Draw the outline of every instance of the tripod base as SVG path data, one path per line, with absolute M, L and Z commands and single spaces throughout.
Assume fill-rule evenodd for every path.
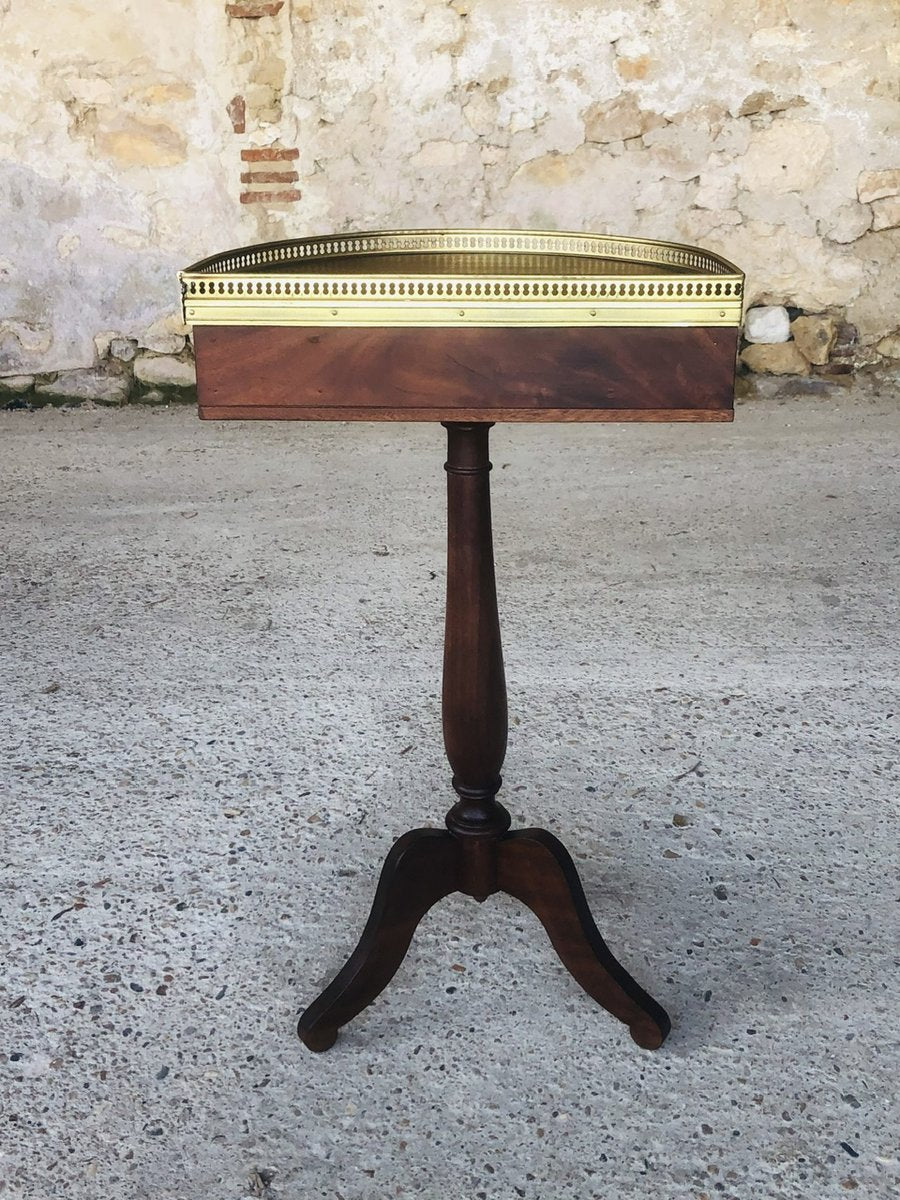
M 628 1027 L 632 1038 L 640 1046 L 652 1050 L 660 1046 L 671 1028 L 668 1016 L 614 958 L 594 923 L 574 863 L 562 843 L 549 832 L 539 829 L 459 835 L 450 831 L 424 828 L 408 832 L 396 841 L 385 861 L 370 916 L 356 949 L 330 985 L 302 1014 L 297 1032 L 308 1049 L 321 1052 L 333 1046 L 339 1030 L 380 994 L 400 967 L 419 921 L 437 901 L 458 890 L 481 900 L 499 890 L 513 896 L 532 910 L 544 926 L 563 964 L 590 996 Z
M 671 1026 L 666 1013 L 615 960 L 593 921 L 572 858 L 556 838 L 540 828 L 509 832 L 510 815 L 496 799 L 507 742 L 507 704 L 494 571 L 489 488 L 488 423 L 447 423 L 448 549 L 442 709 L 444 741 L 458 799 L 446 817 L 447 830 L 419 829 L 406 833 L 394 844 L 385 862 L 370 917 L 355 951 L 330 985 L 301 1016 L 298 1033 L 309 1050 L 325 1050 L 333 1044 L 340 1029 L 380 994 L 400 966 L 420 919 L 439 900 L 457 890 L 480 901 L 501 890 L 527 905 L 542 922 L 562 962 L 591 997 L 628 1026 L 635 1043 L 649 1049 L 660 1047 Z

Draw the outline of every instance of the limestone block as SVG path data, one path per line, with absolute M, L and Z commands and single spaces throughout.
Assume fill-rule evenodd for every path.
M 616 67 L 623 80 L 631 82 L 646 79 L 656 66 L 656 62 L 647 53 L 636 57 L 618 56 L 616 62 Z
M 180 312 L 166 315 L 155 320 L 140 338 L 139 343 L 142 348 L 157 354 L 178 355 L 184 348 L 187 329 Z
M 571 156 L 564 155 L 554 152 L 529 161 L 518 170 L 514 179 L 520 179 L 532 184 L 545 185 L 551 188 L 567 184 L 571 178 L 572 170 Z
M 744 337 L 750 342 L 764 344 L 786 343 L 790 335 L 790 320 L 787 310 L 782 306 L 769 305 L 750 308 L 746 313 L 744 325 Z
M 472 143 L 463 141 L 453 141 L 441 139 L 436 139 L 424 143 L 419 151 L 413 156 L 412 160 L 417 166 L 428 167 L 449 167 L 457 165 L 465 159 L 469 152 Z
M 752 128 L 747 121 L 735 119 L 728 119 L 723 122 L 720 129 L 715 134 L 713 144 L 715 148 L 715 153 L 729 164 L 747 153 L 750 143 Z
M 613 100 L 593 104 L 584 112 L 585 134 L 585 141 L 597 143 L 610 143 L 640 136 L 659 125 L 664 124 L 664 120 L 654 113 L 642 111 L 633 94 L 626 94 Z
M 753 131 L 747 152 L 740 164 L 742 185 L 749 190 L 764 189 L 779 193 L 811 190 L 823 177 L 831 148 L 831 137 L 824 125 L 807 121 L 782 119 L 774 122 L 770 127 Z
M 116 336 L 115 331 L 104 331 L 94 335 L 93 339 L 97 360 L 101 362 L 109 357 L 111 339 Z
M 694 198 L 694 203 L 697 207 L 718 211 L 731 209 L 736 196 L 736 184 L 733 175 L 724 173 L 708 172 L 702 172 L 699 177 L 699 184 L 697 192 Z
M 872 210 L 868 205 L 851 201 L 839 207 L 830 219 L 818 221 L 817 228 L 818 234 L 842 245 L 855 241 L 872 227 Z
M 864 272 L 864 283 L 845 298 L 842 306 L 846 312 L 846 319 L 857 327 L 859 332 L 860 351 L 873 346 L 881 339 L 897 330 L 900 307 L 900 227 L 862 238 L 851 247 L 854 259 Z M 833 308 L 835 301 L 829 298 L 816 308 Z M 809 310 L 814 306 L 806 305 Z
M 861 203 L 867 203 L 884 198 L 900 194 L 900 168 L 887 169 L 870 171 L 864 171 L 859 175 L 857 186 L 858 198 Z
M 154 353 L 164 355 L 177 355 L 183 350 L 185 343 L 184 335 L 163 331 L 156 332 L 150 330 L 139 339 L 141 347 Z
M 686 184 L 677 180 L 668 178 L 648 182 L 641 188 L 640 192 L 635 198 L 635 212 L 681 211 L 685 205 Z
M 756 91 L 748 95 L 740 105 L 737 115 L 744 117 L 764 113 L 772 113 L 784 111 L 791 108 L 804 106 L 808 103 L 805 98 L 797 95 L 786 97 L 776 97 L 770 89 Z
M 29 391 L 34 383 L 34 376 L 28 375 L 17 375 L 13 376 L 0 377 L 0 394 L 13 395 L 20 395 Z
M 495 99 L 479 88 L 467 100 L 463 108 L 463 114 L 468 124 L 475 133 L 482 136 L 488 136 L 494 129 L 497 122 L 497 107 Z
M 109 373 L 101 369 L 87 368 L 59 372 L 54 380 L 39 384 L 35 388 L 35 394 L 49 400 L 78 402 L 87 401 L 110 405 L 121 404 L 127 401 L 130 390 L 130 382 L 127 377 Z
M 282 112 L 281 103 L 281 89 L 264 84 L 259 84 L 254 82 L 246 87 L 245 101 L 247 110 L 251 112 L 255 121 L 261 124 L 270 124 L 275 125 L 280 121 Z
M 708 161 L 714 145 L 713 125 L 701 111 L 690 119 L 660 125 L 648 130 L 644 137 L 644 142 L 652 151 L 654 160 L 665 175 L 685 182 L 698 177 Z
M 838 335 L 838 321 L 830 315 L 824 314 L 798 316 L 789 327 L 795 343 L 808 362 L 814 365 L 827 365 Z
M 191 327 L 184 322 L 182 311 L 178 308 L 156 319 L 148 328 L 148 332 L 155 335 L 161 332 L 171 333 L 186 336 Z
M 272 52 L 270 46 L 261 60 L 254 65 L 253 82 L 257 84 L 269 86 L 279 91 L 284 88 L 286 64 L 283 59 Z
M 815 245 L 819 244 L 815 219 L 809 211 L 809 197 L 799 192 L 778 193 L 765 189 L 750 191 L 742 190 L 736 201 L 744 215 L 745 220 L 782 229 L 788 237 L 802 235 L 814 239 Z M 790 290 L 785 295 L 792 295 Z
M 875 347 L 879 354 L 892 359 L 900 359 L 900 330 L 899 330 L 879 340 Z M 0 385 L 2 385 L 3 380 L 0 380 Z
M 697 208 L 686 209 L 679 215 L 677 227 L 680 236 L 690 243 L 705 243 L 712 237 L 717 241 L 726 235 L 727 228 L 741 225 L 743 218 L 740 210 L 728 209 L 722 211 Z
M 134 370 L 135 379 L 148 386 L 181 388 L 194 386 L 196 379 L 194 364 L 170 355 L 142 354 L 135 359 Z
M 0 361 L 7 365 L 4 360 L 8 353 L 12 362 L 8 365 L 19 365 L 15 361 L 20 355 L 29 357 L 43 355 L 49 351 L 53 341 L 53 333 L 51 329 L 32 320 L 9 319 L 0 321 Z
M 156 82 L 135 93 L 135 98 L 141 103 L 151 106 L 165 105 L 171 102 L 186 101 L 193 99 L 196 89 L 190 84 L 183 81 L 174 80 L 167 82 Z
M 171 166 L 184 162 L 187 157 L 187 143 L 182 131 L 161 121 L 147 121 L 136 118 L 123 117 L 118 119 L 114 127 L 98 131 L 95 140 L 96 147 L 100 154 L 111 159 L 118 165 L 124 167 L 138 166 L 159 167 Z
M 872 230 L 879 231 L 900 226 L 900 195 L 895 195 L 873 200 L 871 206 L 873 215 Z
M 741 359 L 754 373 L 767 373 L 779 375 L 806 375 L 810 373 L 810 364 L 793 342 L 784 342 L 777 344 L 760 344 L 748 346 L 741 354 Z
M 109 346 L 109 352 L 110 356 L 122 362 L 129 362 L 134 359 L 137 351 L 138 344 L 137 339 L 121 337 L 115 337 L 111 339 Z

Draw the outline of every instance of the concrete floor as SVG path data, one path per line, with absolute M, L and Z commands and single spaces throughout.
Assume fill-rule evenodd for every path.
M 661 1052 L 646 1053 L 563 972 L 535 919 L 510 899 L 450 899 L 428 915 L 394 984 L 324 1055 L 310 1055 L 293 1035 L 296 1017 L 356 942 L 390 841 L 412 824 L 439 823 L 452 798 L 440 740 L 439 699 L 443 574 L 443 431 L 435 426 L 200 424 L 189 410 L 77 410 L 3 414 L 2 889 L 0 1196 L 32 1199 L 203 1200 L 414 1197 L 567 1200 L 883 1197 L 898 1195 L 898 508 L 900 413 L 892 387 L 874 381 L 851 390 L 753 399 L 729 426 L 502 426 L 493 431 L 496 549 L 512 723 L 503 797 L 517 820 L 557 829 L 574 854 L 597 920 L 616 954 L 673 1014 L 673 1033 Z

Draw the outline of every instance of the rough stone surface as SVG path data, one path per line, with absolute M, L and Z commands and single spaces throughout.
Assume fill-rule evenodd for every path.
M 873 200 L 871 206 L 873 215 L 872 230 L 876 232 L 900 226 L 900 196 L 891 196 L 881 199 Z
M 183 350 L 185 343 L 185 335 L 166 331 L 159 332 L 149 332 L 141 337 L 140 342 L 141 347 L 156 354 L 171 356 L 177 355 Z
M 814 365 L 824 365 L 828 363 L 831 352 L 837 342 L 839 323 L 835 318 L 827 314 L 819 314 L 798 317 L 790 324 L 790 331 L 794 342 L 807 361 Z
M 633 94 L 625 94 L 610 102 L 600 102 L 591 106 L 585 114 L 585 137 L 587 141 L 599 143 L 608 143 L 638 138 L 652 129 L 665 124 L 665 120 L 657 114 L 645 112 L 640 109 Z
M 878 328 L 879 338 L 897 329 L 897 314 L 900 310 L 900 275 L 893 276 L 894 266 L 900 264 L 900 227 L 869 234 L 854 245 L 854 249 L 870 281 L 863 289 L 848 311 L 848 321 L 859 329 L 860 348 L 864 351 L 873 346 L 873 333 Z M 876 276 L 880 276 L 878 284 L 874 282 Z M 830 303 L 821 307 L 830 307 Z
M 134 363 L 134 376 L 137 381 L 152 386 L 182 388 L 191 387 L 196 384 L 196 372 L 192 362 L 165 355 L 139 354 Z
M 513 723 L 501 795 L 517 823 L 550 826 L 571 848 L 594 913 L 614 952 L 673 1014 L 673 1033 L 661 1053 L 646 1053 L 563 972 L 538 922 L 513 900 L 448 898 L 427 915 L 394 982 L 325 1055 L 309 1056 L 294 1036 L 296 1013 L 344 961 L 364 923 L 381 861 L 393 838 L 412 825 L 440 824 L 453 796 L 441 744 L 439 705 L 444 561 L 444 433 L 438 426 L 203 424 L 183 410 L 9 413 L 0 417 L 3 547 L 0 623 L 8 630 L 1 681 L 1 1092 L 5 1194 L 25 1200 L 262 1200 L 267 1178 L 277 1199 L 515 1200 L 890 1200 L 900 1192 L 896 930 L 896 789 L 900 564 L 896 552 L 896 460 L 900 415 L 894 392 L 792 393 L 793 381 L 761 380 L 779 394 L 739 406 L 734 426 L 498 426 L 492 434 L 498 581 Z
M 860 202 L 870 202 L 900 194 L 900 168 L 886 170 L 866 171 L 860 175 L 857 189 Z
M 762 306 L 749 309 L 745 315 L 744 335 L 748 341 L 756 343 L 773 343 L 786 342 L 790 335 L 790 319 L 787 310 L 782 306 Z
M 840 244 L 852 243 L 864 235 L 872 227 L 872 209 L 867 205 L 852 201 L 841 206 L 826 219 L 818 220 L 817 229 L 821 236 Z
M 808 193 L 819 184 L 830 165 L 831 137 L 824 125 L 795 119 L 779 119 L 772 126 L 753 131 L 747 151 L 740 165 L 740 176 L 743 187 L 750 191 L 777 195 L 787 192 Z
M 895 359 L 900 359 L 900 330 L 887 336 L 879 341 L 876 347 L 877 351 L 882 355 L 888 358 Z
M 4 393 L 14 395 L 19 395 L 29 391 L 34 384 L 34 377 L 27 375 L 21 375 L 19 376 L 12 376 L 0 377 L 0 393 Z
M 724 211 L 733 212 L 737 196 L 737 184 L 733 174 L 728 171 L 718 171 L 701 172 L 698 181 L 698 187 L 692 202 L 696 207 L 715 211 L 718 215 L 718 221 L 722 220 Z M 740 220 L 740 213 L 736 213 L 738 220 Z
M 900 256 L 878 242 L 893 220 L 896 194 L 900 9 L 881 0 L 828 4 L 805 0 L 664 0 L 624 0 L 620 3 L 411 0 L 294 2 L 259 20 L 235 20 L 217 3 L 197 22 L 185 0 L 145 0 L 138 23 L 130 0 L 55 6 L 53 23 L 40 4 L 0 3 L 0 206 L 17 217 L 3 228 L 0 374 L 32 374 L 94 365 L 93 337 L 103 330 L 171 354 L 177 347 L 147 332 L 177 318 L 177 270 L 200 256 L 231 245 L 351 228 L 470 225 L 608 230 L 708 245 L 747 271 L 749 304 L 787 304 L 812 313 L 834 308 L 859 326 L 862 345 L 870 347 L 894 329 Z M 241 151 L 277 146 L 298 149 L 296 201 L 241 203 Z M 234 97 L 244 99 L 243 132 L 235 132 Z M 868 201 L 882 206 L 873 232 Z
M 807 375 L 810 370 L 810 364 L 793 341 L 776 344 L 760 344 L 747 346 L 740 355 L 741 359 L 753 372 L 765 372 L 777 375 Z
M 116 338 L 115 331 L 105 330 L 94 335 L 93 340 L 95 351 L 95 359 L 99 364 L 110 357 L 110 349 L 112 341 Z
M 108 404 L 124 404 L 128 398 L 130 390 L 130 382 L 126 376 L 108 373 L 101 369 L 85 369 L 59 372 L 54 379 L 36 385 L 34 391 L 36 396 L 46 399 L 74 402 L 91 401 Z
M 115 337 L 110 340 L 109 352 L 110 356 L 120 361 L 125 362 L 133 361 L 137 352 L 138 344 L 137 339 L 129 338 Z

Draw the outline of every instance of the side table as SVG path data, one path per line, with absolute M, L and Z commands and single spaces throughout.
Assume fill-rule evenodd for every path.
M 377 997 L 397 971 L 422 916 L 439 900 L 457 890 L 481 901 L 499 890 L 515 897 L 537 914 L 563 963 L 588 994 L 627 1026 L 636 1044 L 649 1049 L 660 1047 L 671 1026 L 666 1012 L 618 963 L 594 923 L 573 861 L 559 839 L 543 829 L 510 830 L 510 814 L 497 800 L 507 739 L 506 692 L 496 594 L 490 506 L 488 440 L 492 423 L 502 421 L 731 421 L 733 386 L 744 277 L 733 265 L 705 250 L 675 244 L 589 234 L 483 230 L 415 230 L 338 235 L 239 248 L 202 260 L 181 274 L 185 319 L 193 325 L 201 418 L 238 419 L 440 421 L 447 430 L 448 562 L 442 705 L 444 739 L 457 800 L 446 816 L 446 829 L 420 828 L 401 835 L 386 858 L 367 925 L 349 960 L 300 1018 L 298 1034 L 311 1051 L 332 1047 L 340 1028 Z

